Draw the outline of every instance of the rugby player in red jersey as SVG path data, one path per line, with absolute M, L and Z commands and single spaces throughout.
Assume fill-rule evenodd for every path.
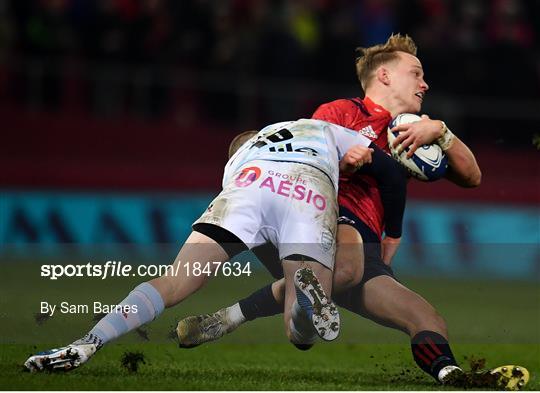
M 446 323 L 431 305 L 419 295 L 401 284 L 394 278 L 390 263 L 400 242 L 401 224 L 389 227 L 376 181 L 368 175 L 355 173 L 340 176 L 338 199 L 341 213 L 338 222 L 336 261 L 333 282 L 333 297 L 337 304 L 382 325 L 399 329 L 410 336 L 412 356 L 420 368 L 441 383 L 448 381 L 450 374 L 462 373 L 449 347 Z M 402 113 L 418 113 L 428 88 L 420 61 L 416 56 L 416 46 L 409 36 L 392 35 L 385 44 L 360 49 L 361 55 L 357 60 L 357 74 L 366 98 L 340 99 L 320 106 L 312 117 L 356 130 L 388 152 L 387 129 L 392 119 Z M 177 331 L 181 345 L 189 347 L 217 339 L 246 321 L 281 313 L 283 306 L 283 279 L 257 291 L 233 305 L 212 314 L 189 317 L 179 322 Z M 481 180 L 481 172 L 470 149 L 450 131 L 443 122 L 423 116 L 421 121 L 396 127 L 394 131 L 401 131 L 394 144 L 410 148 L 409 157 L 419 146 L 438 142 L 449 158 L 448 179 L 461 187 L 477 187 Z M 277 279 L 282 275 L 272 262 L 278 260 L 271 249 L 253 251 Z M 521 388 L 528 379 L 516 378 L 509 382 L 508 388 Z M 311 344 L 297 345 L 300 349 L 309 349 Z

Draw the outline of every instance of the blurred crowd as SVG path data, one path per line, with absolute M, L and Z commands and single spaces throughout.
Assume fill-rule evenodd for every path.
M 332 84 L 355 84 L 354 66 L 355 48 L 384 42 L 393 31 L 412 35 L 419 47 L 419 54 L 426 68 L 428 82 L 439 92 L 471 95 L 537 97 L 540 89 L 540 5 L 538 1 L 513 0 L 231 0 L 0 0 L 0 89 L 10 97 L 22 95 L 21 89 L 37 71 L 29 65 L 39 64 L 38 70 L 48 95 L 44 101 L 53 108 L 63 95 L 58 82 L 67 66 L 74 64 L 94 81 L 112 73 L 123 75 L 133 68 L 145 67 L 143 76 L 151 87 L 151 112 L 158 115 L 166 111 L 170 101 L 171 76 L 164 69 L 179 69 L 190 78 L 206 72 L 227 76 L 220 83 L 236 82 L 238 78 L 286 78 Z M 99 70 L 97 77 L 91 73 Z

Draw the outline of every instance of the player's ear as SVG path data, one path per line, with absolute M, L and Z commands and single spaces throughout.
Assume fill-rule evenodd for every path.
M 375 76 L 379 82 L 385 85 L 389 85 L 390 84 L 390 80 L 389 71 L 386 67 L 382 66 L 381 66 L 377 68 Z

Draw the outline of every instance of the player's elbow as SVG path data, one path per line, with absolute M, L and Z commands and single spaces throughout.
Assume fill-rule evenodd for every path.
M 476 187 L 480 186 L 482 178 L 482 174 L 480 170 L 479 168 L 477 172 L 471 182 L 471 187 Z
M 467 177 L 465 182 L 465 186 L 471 188 L 475 188 L 479 186 L 480 186 L 482 178 L 482 174 L 479 168 L 475 169 L 477 170 L 472 171 L 472 173 L 468 176 Z
M 454 171 L 450 171 L 447 174 L 447 178 L 454 183 L 459 186 L 465 188 L 474 188 L 480 186 L 482 178 L 482 174 L 479 168 L 477 167 L 463 173 L 463 172 L 459 173 Z

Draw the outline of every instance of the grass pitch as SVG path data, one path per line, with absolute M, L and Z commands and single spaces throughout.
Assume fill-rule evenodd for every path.
M 165 312 L 161 317 L 138 333 L 133 332 L 101 350 L 88 364 L 72 372 L 64 374 L 31 374 L 23 371 L 22 364 L 29 355 L 38 351 L 67 344 L 85 333 L 93 324 L 94 315 L 56 315 L 51 318 L 43 318 L 38 314 L 40 301 L 86 303 L 96 300 L 112 304 L 118 302 L 141 279 L 105 280 L 72 279 L 53 282 L 40 279 L 38 265 L 4 265 L 0 281 L 2 291 L 0 321 L 0 390 L 454 390 L 439 385 L 418 369 L 411 357 L 408 338 L 402 333 L 378 326 L 346 311 L 342 311 L 342 334 L 335 342 L 318 344 L 310 351 L 302 352 L 287 343 L 283 331 L 283 322 L 279 316 L 257 320 L 243 326 L 220 341 L 191 349 L 180 349 L 169 335 L 177 319 L 190 315 L 214 311 L 248 294 L 270 279 L 261 272 L 250 278 L 213 280 L 208 286 L 181 305 Z M 540 290 L 537 282 L 524 282 L 405 279 L 404 283 L 431 301 L 448 322 L 453 352 L 466 370 L 471 359 L 486 358 L 488 368 L 506 364 L 517 364 L 527 367 L 533 376 L 526 390 L 540 390 Z M 126 352 L 143 354 L 136 373 L 121 363 Z
M 2 368 L 0 388 L 4 390 L 209 390 L 442 390 L 454 390 L 447 387 L 441 387 L 416 367 L 406 345 L 386 344 L 321 344 L 306 352 L 301 352 L 286 344 L 236 344 L 216 343 L 189 350 L 177 348 L 173 345 L 145 343 L 141 344 L 117 344 L 106 347 L 85 366 L 67 374 L 29 374 L 21 370 L 21 363 L 26 355 L 32 352 L 32 346 L 4 345 L 0 359 Z M 488 367 L 505 364 L 511 359 L 518 364 L 526 364 L 533 375 L 527 390 L 538 390 L 540 386 L 538 379 L 539 366 L 538 345 L 535 350 L 529 345 L 458 345 L 453 346 L 459 360 L 466 365 L 463 353 L 488 358 Z M 138 372 L 131 372 L 121 364 L 120 358 L 127 351 L 144 353 L 145 363 L 140 364 Z

